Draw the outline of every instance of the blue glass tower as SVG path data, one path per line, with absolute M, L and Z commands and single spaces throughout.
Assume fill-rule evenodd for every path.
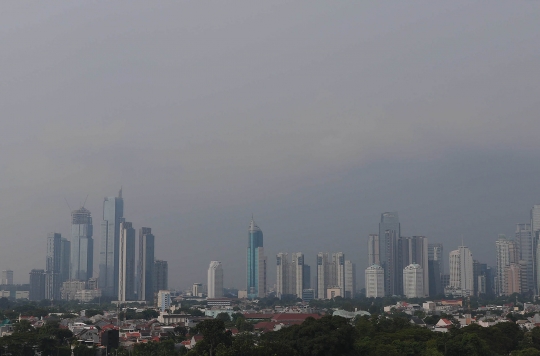
M 260 228 L 257 226 L 252 218 L 249 229 L 249 235 L 247 254 L 247 293 L 249 299 L 260 298 L 264 297 L 266 294 L 266 257 L 264 256 L 263 243 L 263 234 Z

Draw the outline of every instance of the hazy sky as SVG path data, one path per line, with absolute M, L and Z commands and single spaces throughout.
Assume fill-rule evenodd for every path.
M 125 216 L 135 227 L 150 226 L 156 235 L 156 257 L 169 261 L 170 287 L 185 287 L 194 282 L 205 282 L 209 260 L 223 261 L 226 286 L 245 288 L 247 230 L 252 212 L 263 233 L 269 264 L 269 281 L 275 283 L 275 253 L 303 251 L 313 267 L 317 251 L 342 251 L 358 265 L 359 287 L 363 287 L 367 234 L 377 232 L 381 211 L 399 211 L 403 235 L 424 235 L 434 242 L 444 242 L 445 254 L 457 247 L 463 235 L 475 258 L 494 265 L 497 233 L 513 234 L 516 223 L 528 222 L 531 205 L 540 203 L 540 1 L 247 1 L 111 1 L 13 1 L 0 3 L 0 111 L 2 127 L 0 131 L 0 269 L 12 268 L 17 283 L 27 283 L 29 269 L 45 267 L 46 233 L 54 231 L 69 237 L 70 208 L 78 208 L 88 193 L 87 206 L 94 219 L 97 270 L 103 197 L 116 195 L 121 184 L 124 188 Z

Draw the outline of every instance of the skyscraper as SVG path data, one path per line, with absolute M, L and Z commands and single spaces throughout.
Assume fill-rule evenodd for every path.
M 341 297 L 345 297 L 345 257 L 343 252 L 332 253 L 332 262 L 330 266 L 330 273 L 329 280 L 330 288 L 339 288 Z
M 453 292 L 460 293 L 464 296 L 467 295 L 472 295 L 474 291 L 473 277 L 474 273 L 473 266 L 473 259 L 471 251 L 465 246 L 459 246 L 457 250 L 451 251 L 449 255 L 450 267 L 450 282 L 449 287 L 455 291 Z
M 378 234 L 370 234 L 368 237 L 368 265 L 370 266 L 374 264 L 380 265 L 380 255 L 379 251 L 380 247 L 379 236 Z
M 297 298 L 302 298 L 302 291 L 306 288 L 303 283 L 304 281 L 304 270 L 305 272 L 304 263 L 304 254 L 300 252 L 292 253 L 291 272 L 291 279 L 294 279 L 294 283 L 290 283 L 291 285 L 291 290 L 292 294 L 296 295 Z
M 121 222 L 120 227 L 119 256 L 119 273 L 118 280 L 119 278 L 118 301 L 129 301 L 135 299 L 134 293 L 135 291 L 135 229 L 133 229 L 131 222 Z
M 398 249 L 398 258 L 399 266 L 401 270 L 401 274 L 400 279 L 404 280 L 402 275 L 404 268 L 412 264 L 417 264 L 422 267 L 423 279 L 422 285 L 424 289 L 424 296 L 429 296 L 429 278 L 428 247 L 428 239 L 423 236 L 414 236 L 412 237 L 403 237 L 399 238 Z M 403 291 L 399 290 L 400 294 Z
M 381 214 L 381 219 L 379 225 L 379 242 L 380 246 L 379 250 L 381 266 L 384 270 L 385 274 L 385 295 L 393 295 L 398 294 L 402 291 L 399 290 L 402 283 L 402 268 L 398 265 L 397 256 L 397 240 L 400 236 L 400 224 L 397 212 L 386 212 Z
M 530 224 L 517 224 L 516 227 L 515 239 L 519 246 L 519 253 L 520 261 L 524 261 L 524 268 L 521 272 L 521 278 L 525 281 L 523 285 L 524 286 L 523 293 L 528 292 L 535 292 L 535 278 L 534 243 Z
M 93 249 L 93 228 L 91 215 L 89 210 L 82 207 L 80 209 L 72 211 L 71 216 L 71 274 L 71 279 L 75 280 L 86 281 L 93 276 Z
M 13 285 L 13 271 L 11 270 L 3 270 L 2 273 L 1 282 L 0 284 L 3 285 Z
M 356 265 L 349 260 L 345 260 L 345 297 L 348 298 L 354 298 L 356 290 Z
M 34 301 L 40 301 L 45 299 L 45 270 L 41 269 L 32 269 L 30 273 L 29 283 L 30 287 L 29 294 L 29 300 Z
M 317 299 L 326 299 L 326 290 L 329 286 L 329 268 L 328 253 L 319 252 L 317 256 L 317 286 L 316 284 L 317 290 Z
M 163 260 L 154 260 L 154 293 L 158 293 L 161 290 L 168 290 L 168 262 Z
M 288 257 L 288 253 L 281 252 L 276 255 L 276 294 L 277 298 L 282 298 L 282 296 L 288 294 L 289 264 Z
M 223 281 L 224 275 L 221 261 L 211 261 L 209 266 L 208 273 L 208 298 L 218 298 L 223 297 Z
M 65 238 L 62 237 L 60 243 L 60 260 L 61 258 L 60 267 L 60 279 L 61 283 L 70 280 L 71 260 L 71 242 Z
M 46 273 L 45 278 L 45 299 L 54 300 L 60 300 L 61 276 L 62 255 L 61 251 L 62 245 L 61 239 L 62 240 L 61 234 L 57 233 L 49 233 L 47 237 Z
M 437 261 L 439 261 L 440 268 L 440 273 L 443 274 L 445 270 L 444 261 L 443 243 L 429 243 L 428 246 L 428 260 Z
M 248 232 L 247 265 L 247 293 L 249 299 L 260 298 L 264 297 L 266 294 L 266 265 L 267 261 L 264 255 L 263 242 L 263 235 L 262 231 L 255 223 L 252 218 Z
M 138 294 L 138 299 L 150 302 L 154 301 L 154 263 L 155 237 L 151 232 L 151 228 L 143 227 L 139 231 L 139 250 L 138 275 L 139 279 Z
M 441 282 L 441 275 L 444 274 L 445 269 L 443 255 L 444 257 L 443 247 L 443 243 L 429 243 L 428 246 L 428 264 L 429 286 L 429 296 L 436 296 L 443 293 L 443 288 Z
M 119 260 L 119 243 L 120 223 L 124 221 L 123 214 L 124 205 L 122 195 L 122 190 L 121 188 L 117 197 L 108 197 L 104 199 L 103 210 L 103 220 L 101 224 L 100 266 L 99 267 L 99 285 L 104 296 L 116 296 L 118 292 Z
M 506 295 L 507 291 L 507 276 L 506 269 L 512 264 L 518 264 L 519 260 L 518 246 L 516 241 L 507 239 L 505 235 L 499 235 L 496 241 L 497 261 L 497 273 L 496 294 L 500 296 Z

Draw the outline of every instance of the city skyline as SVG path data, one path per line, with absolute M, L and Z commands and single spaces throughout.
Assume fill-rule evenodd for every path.
M 123 183 L 128 201 L 123 215 L 138 228 L 149 225 L 160 242 L 154 251 L 158 258 L 169 261 L 171 287 L 180 288 L 205 279 L 208 260 L 220 260 L 227 268 L 227 285 L 244 289 L 245 279 L 245 231 L 253 212 L 265 235 L 265 254 L 270 260 L 280 251 L 301 251 L 314 270 L 316 254 L 321 251 L 344 251 L 357 267 L 360 286 L 367 266 L 364 240 L 376 232 L 381 211 L 398 211 L 402 236 L 422 236 L 446 246 L 444 265 L 448 266 L 448 252 L 463 238 L 476 259 L 495 266 L 494 241 L 500 233 L 514 238 L 516 224 L 529 223 L 530 208 L 540 201 L 537 133 L 540 129 L 538 23 L 540 9 L 535 1 L 480 3 L 461 0 L 443 3 L 412 0 L 389 5 L 378 2 L 294 3 L 285 1 L 214 4 L 167 2 L 155 7 L 153 3 L 75 2 L 61 0 L 52 4 L 13 2 L 5 5 L 0 16 L 4 47 L 2 93 L 3 124 L 0 159 L 5 174 L 0 185 L 0 269 L 13 269 L 15 283 L 25 283 L 31 270 L 45 268 L 44 236 L 51 231 L 70 239 L 70 212 L 82 206 L 92 212 L 94 232 L 94 275 L 99 274 L 103 196 L 113 196 Z M 275 281 L 275 268 L 268 268 L 268 283 Z

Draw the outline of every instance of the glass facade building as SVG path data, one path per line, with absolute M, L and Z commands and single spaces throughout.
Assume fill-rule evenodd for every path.
M 88 281 L 87 280 L 93 277 L 93 226 L 90 211 L 83 207 L 72 212 L 71 238 L 71 271 L 70 275 L 72 280 Z
M 108 197 L 104 199 L 103 210 L 103 220 L 101 224 L 100 266 L 99 267 L 99 286 L 104 296 L 116 296 L 118 291 L 119 261 L 119 243 L 120 223 L 124 221 L 123 214 L 124 205 L 122 195 L 122 190 L 120 189 L 118 197 Z
M 266 259 L 264 255 L 263 244 L 263 235 L 262 231 L 255 223 L 253 219 L 252 219 L 250 224 L 248 238 L 249 236 L 247 252 L 247 290 L 248 298 L 251 299 L 259 297 L 264 297 L 266 293 Z
M 139 279 L 138 294 L 138 300 L 145 300 L 148 302 L 153 302 L 154 294 L 154 255 L 155 237 L 151 232 L 151 228 L 143 227 L 139 231 L 139 252 L 138 275 Z

